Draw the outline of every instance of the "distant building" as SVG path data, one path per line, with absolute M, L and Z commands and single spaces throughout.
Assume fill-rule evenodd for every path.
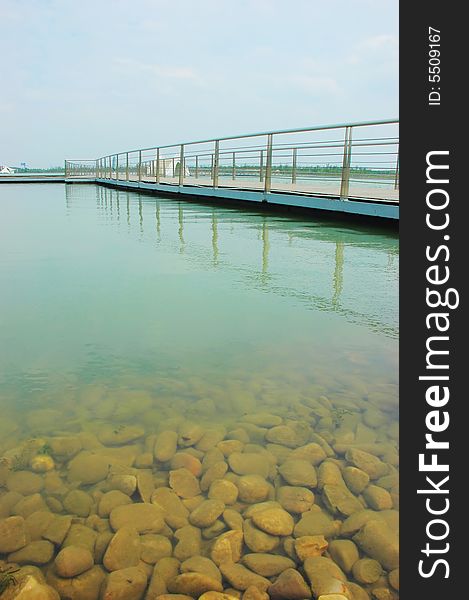
M 0 174 L 12 174 L 16 171 L 14 169 L 5 165 L 0 165 Z

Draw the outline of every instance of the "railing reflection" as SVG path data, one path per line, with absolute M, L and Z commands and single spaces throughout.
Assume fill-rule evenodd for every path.
M 269 227 L 266 219 L 264 216 L 262 227 L 262 265 L 263 283 L 266 283 L 268 278 L 269 260 L 269 252 L 270 248 L 269 239 Z
M 343 279 L 344 257 L 344 242 L 336 242 L 335 253 L 335 266 L 333 280 L 333 291 L 332 302 L 334 306 L 337 306 L 339 302 L 343 287 Z
M 216 212 L 212 211 L 211 225 L 212 233 L 213 264 L 215 267 L 218 266 L 218 258 L 219 254 L 218 243 L 218 222 Z
M 312 226 L 287 218 L 271 217 L 251 211 L 242 212 L 223 208 L 194 205 L 163 199 L 147 199 L 136 193 L 118 191 L 99 186 L 97 194 L 97 208 L 109 220 L 120 224 L 120 207 L 121 195 L 125 194 L 127 230 L 129 234 L 135 229 L 140 237 L 152 230 L 158 244 L 164 243 L 171 247 L 177 239 L 177 251 L 196 263 L 238 272 L 246 285 L 278 294 L 297 298 L 300 302 L 307 302 L 312 308 L 334 312 L 392 337 L 397 337 L 397 325 L 391 325 L 386 317 L 385 307 L 368 312 L 352 309 L 342 304 L 346 290 L 344 273 L 347 269 L 346 249 L 368 249 L 385 256 L 382 267 L 384 272 L 394 273 L 397 281 L 398 242 L 395 234 L 378 234 L 374 231 L 363 235 L 360 230 L 338 228 L 325 223 L 323 227 Z M 270 256 L 272 242 L 271 234 L 286 236 L 286 246 L 294 251 L 306 240 L 321 244 L 321 272 L 310 271 L 313 277 L 309 291 L 303 290 L 304 279 L 296 286 L 294 278 L 280 278 L 277 265 L 274 272 L 271 265 Z M 253 239 L 258 238 L 260 247 L 260 262 L 255 260 L 256 253 L 252 253 L 253 260 L 247 264 L 238 262 L 235 255 L 236 247 L 227 246 L 222 255 L 219 246 L 224 233 L 231 240 L 236 237 L 237 228 L 233 225 L 240 223 L 254 232 Z M 206 224 L 211 258 L 208 264 L 206 248 L 202 246 L 199 238 L 189 244 L 185 236 L 186 221 L 192 226 L 202 227 Z M 74 202 L 83 186 L 67 186 L 66 191 L 66 205 L 68 211 L 72 210 Z M 324 265 L 330 265 L 329 278 L 329 294 L 322 278 Z M 151 216 L 155 223 L 149 231 L 145 226 L 146 219 Z M 172 233 L 175 225 L 176 237 Z M 370 278 L 376 274 L 370 271 Z M 351 284 L 356 284 L 351 277 Z

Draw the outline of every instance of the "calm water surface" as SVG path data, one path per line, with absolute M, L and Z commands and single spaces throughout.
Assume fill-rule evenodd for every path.
M 1 189 L 0 274 L 2 292 L 0 298 L 0 392 L 3 404 L 18 412 L 78 398 L 93 386 L 166 392 L 172 381 L 191 400 L 224 398 L 227 405 L 244 391 L 254 407 L 257 398 L 267 394 L 279 401 L 296 399 L 309 390 L 334 397 L 370 397 L 388 404 L 397 402 L 397 326 L 398 239 L 395 234 L 365 228 L 161 199 L 89 185 L 2 185 Z
M 139 524 L 139 531 L 164 531 L 166 552 L 181 559 L 200 554 L 216 556 L 219 534 L 232 527 L 225 505 L 242 513 L 241 553 L 263 551 L 248 534 L 247 508 L 268 499 L 278 500 L 271 522 L 258 525 L 286 540 L 263 533 L 273 551 L 293 558 L 299 579 L 304 568 L 315 596 L 343 591 L 360 599 L 377 586 L 375 597 L 397 598 L 398 436 L 397 411 L 397 324 L 398 241 L 396 234 L 380 230 L 151 197 L 88 185 L 30 184 L 0 186 L 0 342 L 0 528 L 9 514 L 41 519 L 45 509 L 74 516 L 99 531 L 118 528 L 112 517 L 130 501 L 111 512 L 101 512 L 106 490 L 124 490 L 132 503 L 151 502 L 166 518 Z M 378 539 L 370 541 L 365 525 L 355 537 L 362 556 L 380 560 L 367 563 L 372 572 L 368 579 L 350 572 L 317 583 L 291 537 L 320 536 L 309 557 L 325 551 L 331 538 L 348 537 L 346 519 L 366 507 L 382 512 Z M 49 554 L 42 568 L 50 584 L 68 598 L 68 580 L 54 575 Z M 95 598 L 109 565 L 105 554 L 96 559 Z M 0 586 L 5 558 L 15 564 L 18 557 L 0 538 Z M 202 520 L 195 507 L 207 508 L 206 496 L 218 510 Z M 188 548 L 176 540 L 180 526 L 192 536 Z M 221 478 L 202 486 L 210 465 Z M 148 574 L 157 558 L 142 555 Z M 78 485 L 86 510 L 76 504 Z M 177 576 L 167 585 L 180 592 Z M 233 580 L 223 570 L 225 589 Z M 286 502 L 282 490 L 297 498 Z M 244 582 L 232 583 L 244 591 Z

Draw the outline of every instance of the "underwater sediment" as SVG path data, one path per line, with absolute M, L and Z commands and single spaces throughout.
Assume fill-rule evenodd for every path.
M 192 403 L 182 397 L 170 403 L 144 390 L 113 391 L 91 386 L 80 403 L 23 412 L 22 423 L 6 417 L 2 424 L 0 472 L 0 564 L 3 600 L 18 598 L 89 600 L 97 599 L 157 600 L 200 598 L 204 600 L 301 600 L 311 598 L 334 600 L 394 599 L 399 597 L 398 528 L 398 431 L 394 402 L 375 404 L 372 398 L 331 401 L 326 395 L 302 394 L 296 401 L 269 402 L 267 396 L 254 407 L 250 396 L 241 394 L 221 405 L 208 398 Z

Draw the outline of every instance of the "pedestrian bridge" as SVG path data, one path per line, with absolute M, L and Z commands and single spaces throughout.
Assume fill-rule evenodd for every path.
M 125 151 L 93 159 L 65 161 L 65 182 L 75 182 L 92 180 L 104 185 L 187 197 L 210 198 L 217 201 L 232 200 L 376 217 L 395 220 L 399 218 L 399 143 L 398 120 L 350 123 L 250 134 Z

